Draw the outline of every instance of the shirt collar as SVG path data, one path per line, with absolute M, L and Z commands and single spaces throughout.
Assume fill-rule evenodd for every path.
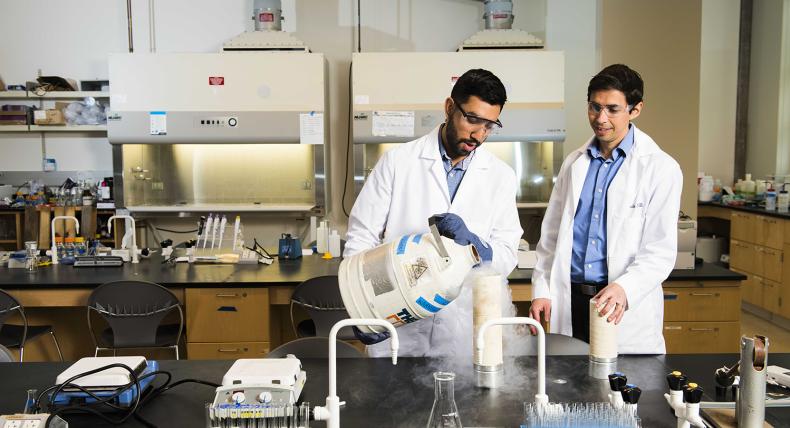
M 634 128 L 633 124 L 629 123 L 629 131 L 625 137 L 612 153 L 612 160 L 618 160 L 620 156 L 627 156 L 630 152 L 634 143 Z M 588 150 L 588 155 L 594 159 L 602 156 L 600 149 L 599 150 L 597 139 L 594 143 L 589 145 Z
M 438 142 L 440 153 L 441 158 L 445 164 L 452 165 L 452 160 L 447 153 L 442 142 L 441 136 L 442 126 L 439 131 L 438 136 Z M 453 167 L 455 169 L 460 169 L 465 171 L 468 167 L 476 151 L 476 149 L 473 151 L 460 162 Z

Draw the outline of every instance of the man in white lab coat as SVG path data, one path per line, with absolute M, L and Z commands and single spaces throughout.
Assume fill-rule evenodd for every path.
M 483 260 L 505 278 L 517 264 L 517 246 L 522 233 L 516 206 L 517 181 L 513 169 L 481 146 L 493 129 L 502 126 L 498 118 L 506 101 L 506 91 L 500 80 L 488 70 L 476 69 L 467 71 L 458 79 L 444 105 L 446 121 L 427 135 L 399 146 L 384 154 L 370 174 L 351 211 L 344 256 L 350 256 L 409 234 L 428 233 L 428 217 L 445 213 L 436 226 L 442 234 L 462 245 L 474 244 Z M 446 356 L 461 351 L 472 352 L 471 293 L 462 293 L 458 298 L 434 316 L 398 328 L 401 356 Z M 381 342 L 367 346 L 370 356 L 390 356 L 389 343 Z
M 541 237 L 537 247 L 537 263 L 533 273 L 533 298 L 530 314 L 535 319 L 549 319 L 551 331 L 589 341 L 589 299 L 595 298 L 599 314 L 609 314 L 607 321 L 617 324 L 618 353 L 656 354 L 665 353 L 663 333 L 663 294 L 661 285 L 673 268 L 677 251 L 677 224 L 683 175 L 677 162 L 659 148 L 653 140 L 631 122 L 642 113 L 643 82 L 639 74 L 625 65 L 618 64 L 607 67 L 591 79 L 588 88 L 588 117 L 595 136 L 566 158 L 559 172 L 541 228 Z

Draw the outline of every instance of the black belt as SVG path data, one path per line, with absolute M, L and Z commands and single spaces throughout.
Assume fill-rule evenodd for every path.
M 607 284 L 600 284 L 578 283 L 572 283 L 571 291 L 587 296 L 593 296 L 597 295 L 599 291 L 606 287 Z

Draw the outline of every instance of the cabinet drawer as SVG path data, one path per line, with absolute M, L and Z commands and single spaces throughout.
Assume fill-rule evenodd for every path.
M 782 282 L 782 273 L 783 251 L 774 249 L 773 248 L 763 247 L 761 250 L 763 267 L 762 272 L 763 276 L 767 279 L 778 282 Z
M 664 321 L 739 321 L 740 307 L 740 289 L 736 287 L 721 287 L 709 288 L 705 287 L 692 289 L 686 288 L 664 288 L 664 306 L 665 310 Z
M 731 238 L 735 240 L 750 242 L 754 242 L 756 238 L 755 233 L 756 215 L 740 212 L 733 212 L 731 215 Z
M 270 321 L 269 294 L 267 288 L 191 288 L 186 290 L 187 334 L 187 342 L 269 342 Z
M 762 223 L 762 241 L 760 244 L 767 247 L 779 250 L 782 248 L 784 240 L 784 220 L 772 217 L 760 216 L 758 220 Z
M 665 322 L 663 332 L 666 343 L 667 353 L 734 353 L 739 351 L 740 322 Z
M 781 312 L 780 301 L 782 288 L 782 284 L 765 279 L 762 281 L 763 289 L 763 303 L 762 307 L 766 310 L 779 315 Z
M 754 276 L 746 272 L 742 272 L 732 269 L 733 271 L 747 276 L 747 278 L 741 282 L 741 297 L 742 301 L 759 306 L 762 304 L 761 298 L 762 294 L 762 285 L 756 281 Z
M 733 239 L 730 244 L 730 266 L 734 269 L 750 273 L 756 273 L 756 253 L 754 245 L 741 241 Z
M 232 343 L 187 343 L 187 356 L 189 360 L 210 359 L 228 359 L 251 358 L 263 358 L 270 350 L 270 342 L 234 342 Z

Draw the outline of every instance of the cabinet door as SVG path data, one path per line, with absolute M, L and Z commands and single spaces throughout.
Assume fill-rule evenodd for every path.
M 733 212 L 731 215 L 731 239 L 748 242 L 753 242 L 757 239 L 754 235 L 755 229 L 754 231 L 755 216 L 751 214 L 740 212 Z
M 760 216 L 759 221 L 762 225 L 762 245 L 769 248 L 780 250 L 782 247 L 784 240 L 784 220 L 772 217 Z
M 777 314 L 780 312 L 781 283 L 765 279 L 763 282 L 763 308 L 768 311 Z
M 754 271 L 752 266 L 753 264 L 752 246 L 742 241 L 732 239 L 730 243 L 730 267 L 735 270 L 748 273 L 753 273 Z
M 748 251 L 748 255 L 751 259 L 751 265 L 752 273 L 758 276 L 765 276 L 765 270 L 764 268 L 765 264 L 765 248 L 759 245 L 747 244 L 749 247 Z
M 746 272 L 739 271 L 735 269 L 730 269 L 735 272 L 740 273 L 747 276 L 747 278 L 741 282 L 741 300 L 754 305 L 758 305 L 758 302 L 756 302 L 756 297 L 754 277 L 750 274 Z
M 763 275 L 766 279 L 777 282 L 782 282 L 782 271 L 783 253 L 781 250 L 777 250 L 763 246 L 762 251 Z
M 223 360 L 245 358 L 263 358 L 269 351 L 270 346 L 269 342 L 232 342 L 230 343 L 187 343 L 187 357 L 191 360 L 214 359 Z
M 788 257 L 785 257 L 783 261 L 783 269 L 782 275 L 783 279 L 781 284 L 780 293 L 780 303 L 779 314 L 785 318 L 790 319 L 790 244 L 784 245 L 784 250 L 783 254 L 788 254 Z M 786 222 L 790 225 L 790 220 Z
M 739 319 L 740 305 L 741 301 L 739 287 L 706 287 L 682 288 L 664 287 L 664 321 L 734 321 Z
M 268 342 L 270 337 L 269 289 L 265 288 L 189 288 L 186 290 L 187 338 L 188 342 Z
M 663 332 L 666 343 L 667 354 L 682 353 L 733 353 L 738 351 L 740 330 L 740 322 L 664 322 Z

